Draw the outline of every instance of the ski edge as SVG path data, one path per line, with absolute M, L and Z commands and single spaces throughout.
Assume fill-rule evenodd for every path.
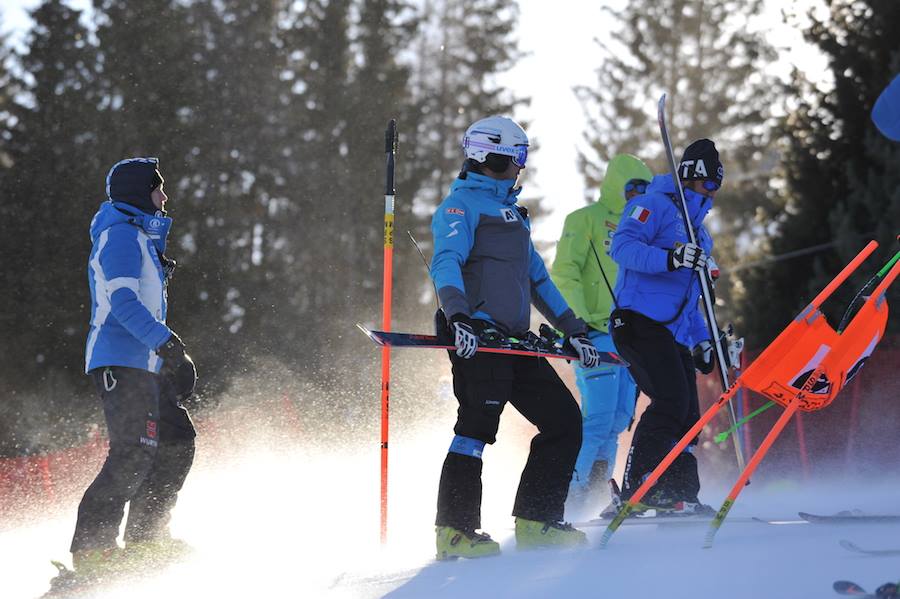
M 893 556 L 900 555 L 900 549 L 868 549 L 860 547 L 851 541 L 842 538 L 839 542 L 840 546 L 849 551 L 863 555 L 876 556 Z

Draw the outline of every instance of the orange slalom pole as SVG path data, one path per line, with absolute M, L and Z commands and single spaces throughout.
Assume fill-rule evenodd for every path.
M 704 548 L 711 548 L 715 535 L 746 483 L 769 449 L 800 405 L 803 396 L 801 392 L 788 405 L 773 427 L 764 439 L 730 492 L 728 496 L 712 521 L 705 537 Z M 810 387 L 819 378 L 821 371 L 817 370 L 807 383 Z
M 809 307 L 801 313 L 801 317 L 806 315 L 808 308 L 818 309 L 821 304 L 843 283 L 868 256 L 878 247 L 878 243 L 872 240 L 857 254 L 851 262 L 847 264 L 833 280 L 810 302 Z
M 795 421 L 797 432 L 799 454 L 800 454 L 801 469 L 804 481 L 808 481 L 810 477 L 810 464 L 806 442 L 804 421 L 802 412 L 797 414 Z
M 383 311 L 382 318 L 383 330 L 390 331 L 391 321 L 392 271 L 395 187 L 394 182 L 394 161 L 397 144 L 396 119 L 390 119 L 385 135 L 386 147 L 386 177 L 384 227 Z M 388 495 L 388 450 L 389 428 L 390 378 L 390 347 L 385 345 L 382 349 L 381 390 L 380 498 L 380 539 L 382 544 L 387 543 Z
M 635 507 L 690 442 L 694 438 L 699 435 L 703 428 L 716 414 L 721 408 L 729 402 L 741 386 L 737 381 L 729 390 L 722 394 L 719 398 L 701 417 L 698 421 L 669 452 L 622 507 L 607 527 L 602 536 L 599 545 L 601 549 L 606 547 L 611 537 L 624 521 L 631 513 Z

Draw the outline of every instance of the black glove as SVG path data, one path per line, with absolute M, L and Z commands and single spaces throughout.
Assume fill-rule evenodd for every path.
M 192 395 L 197 381 L 197 374 L 195 366 L 189 355 L 185 353 L 185 347 L 182 340 L 173 332 L 169 339 L 156 350 L 158 356 L 162 361 L 162 366 L 159 373 L 171 386 L 178 401 L 183 401 Z
M 711 340 L 704 340 L 699 343 L 693 348 L 692 355 L 696 369 L 703 374 L 710 374 L 713 370 L 715 363 L 713 346 Z
M 586 334 L 580 333 L 571 336 L 567 338 L 566 343 L 579 355 L 579 363 L 582 368 L 596 368 L 600 363 L 600 353 L 589 339 Z
M 475 333 L 472 321 L 465 314 L 457 313 L 450 317 L 450 327 L 454 337 L 454 343 L 457 356 L 466 359 L 472 358 L 476 353 L 478 346 L 478 337 Z
M 900 597 L 900 586 L 895 583 L 885 583 L 877 589 L 874 596 L 879 599 L 892 599 Z
M 694 270 L 701 271 L 706 267 L 707 257 L 701 247 L 692 243 L 687 243 L 679 247 L 668 251 L 668 258 L 667 267 L 669 271 L 673 271 L 679 268 L 689 268 Z

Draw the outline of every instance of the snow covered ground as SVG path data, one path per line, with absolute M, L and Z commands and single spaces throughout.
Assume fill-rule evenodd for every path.
M 726 521 L 712 550 L 701 549 L 705 525 L 659 527 L 652 525 L 622 527 L 605 550 L 595 548 L 603 528 L 586 529 L 594 546 L 582 550 L 516 552 L 509 512 L 527 444 L 501 427 L 501 442 L 486 452 L 484 526 L 503 545 L 503 556 L 476 561 L 434 563 L 432 522 L 437 478 L 449 435 L 444 425 L 398 437 L 392 445 L 390 541 L 386 549 L 378 545 L 378 454 L 372 443 L 366 449 L 257 446 L 224 453 L 208 448 L 188 481 L 173 520 L 173 532 L 195 546 L 196 554 L 153 578 L 137 579 L 96 594 L 100 597 L 156 598 L 203 597 L 374 597 L 634 597 L 759 599 L 764 598 L 836 598 L 830 586 L 835 579 L 851 579 L 872 590 L 885 581 L 900 579 L 900 557 L 871 557 L 850 553 L 837 544 L 845 537 L 866 548 L 900 548 L 900 525 L 772 525 Z M 820 481 L 803 487 L 785 482 L 750 485 L 730 515 L 793 519 L 798 511 L 826 513 L 855 508 L 871 513 L 900 513 L 900 479 L 876 481 Z M 61 504 L 59 514 L 43 514 L 19 526 L 0 528 L 0 597 L 7 599 L 40 597 L 54 572 L 49 559 L 66 559 L 76 505 L 76 497 Z M 701 498 L 718 507 L 726 490 L 706 485 Z

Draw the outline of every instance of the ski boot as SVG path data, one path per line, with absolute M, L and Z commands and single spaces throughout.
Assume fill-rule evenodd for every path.
M 69 569 L 62 563 L 58 561 L 51 562 L 57 569 L 57 575 L 50 580 L 50 589 L 42 598 L 72 597 L 95 589 L 98 584 L 112 580 L 122 575 L 126 569 L 123 558 L 123 550 L 117 546 L 103 549 L 88 549 L 74 552 L 72 557 L 73 569 Z
M 500 545 L 485 533 L 479 533 L 474 530 L 463 531 L 449 526 L 436 526 L 436 547 L 437 551 L 436 558 L 440 560 L 449 560 L 459 558 L 474 558 L 494 556 L 500 554 Z
M 615 480 L 611 478 L 608 481 L 610 499 L 610 503 L 600 512 L 599 519 L 611 520 L 616 516 L 623 506 L 624 503 L 621 497 L 621 492 L 619 487 Z
M 515 521 L 515 532 L 518 549 L 528 549 L 550 547 L 574 547 L 587 544 L 587 539 L 585 533 L 574 528 L 571 524 L 563 522 L 541 522 L 517 517 Z
M 125 572 L 124 550 L 118 546 L 99 549 L 86 549 L 73 552 L 72 557 L 73 569 L 77 578 L 84 580 L 102 580 L 117 576 Z
M 634 510 L 638 517 L 679 517 L 690 516 L 714 518 L 717 512 L 713 507 L 702 503 L 695 497 L 690 500 L 680 499 L 676 500 L 665 497 L 658 493 L 653 493 L 649 498 L 637 504 Z M 651 510 L 654 514 L 650 514 Z
M 186 542 L 180 539 L 174 538 L 166 534 L 154 539 L 150 539 L 139 541 L 126 542 L 123 558 L 132 569 L 157 568 L 179 561 L 193 552 L 193 548 Z
M 54 560 L 50 562 L 57 568 L 57 575 L 51 579 L 49 591 L 42 596 L 41 599 L 52 599 L 76 595 L 84 591 L 89 587 L 88 583 L 77 576 L 74 570 L 68 569 L 63 563 Z

